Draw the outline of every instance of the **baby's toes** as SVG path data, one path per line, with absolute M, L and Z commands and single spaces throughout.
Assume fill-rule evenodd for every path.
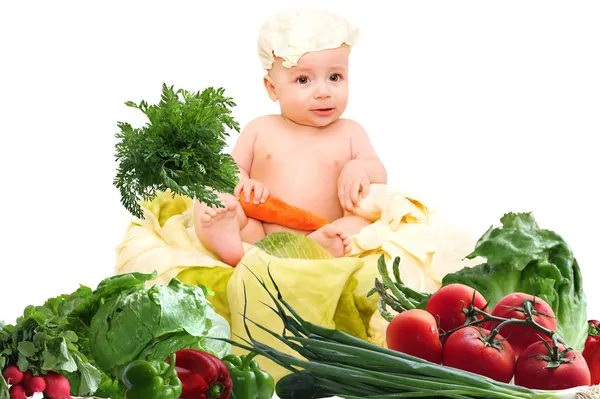
M 194 206 L 194 212 L 197 218 L 198 217 L 199 218 L 205 215 L 206 215 L 207 211 L 209 208 L 204 204 L 197 201 Z
M 324 226 L 322 229 L 323 234 L 327 237 L 329 238 L 333 238 L 342 234 L 342 230 L 336 226 L 332 224 L 331 224 Z
M 343 243 L 345 250 L 346 255 L 348 253 L 352 250 L 352 242 L 351 238 L 347 238 L 343 240 Z
M 212 216 L 205 211 L 205 212 L 200 213 L 197 217 L 198 220 L 202 223 L 206 224 L 211 222 L 214 218 L 214 216 Z
M 348 243 L 344 242 L 344 250 L 345 254 L 349 254 L 352 250 L 352 246 L 351 242 Z

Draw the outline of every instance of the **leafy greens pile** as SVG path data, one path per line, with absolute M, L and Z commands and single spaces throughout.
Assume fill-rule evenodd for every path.
M 120 132 L 115 135 L 119 141 L 116 146 L 117 171 L 113 184 L 120 191 L 122 203 L 127 210 L 137 217 L 141 217 L 141 208 L 138 202 L 151 200 L 158 191 L 167 191 L 197 199 L 210 205 L 221 207 L 221 202 L 212 190 L 224 193 L 233 193 L 237 180 L 238 169 L 231 155 L 222 152 L 226 144 L 226 139 L 229 135 L 227 128 L 240 132 L 239 125 L 232 116 L 231 108 L 236 105 L 232 98 L 224 96 L 224 89 L 207 88 L 201 92 L 193 93 L 182 89 L 176 90 L 163 84 L 161 99 L 157 105 L 150 105 L 142 100 L 139 104 L 129 101 L 125 105 L 141 110 L 147 117 L 149 121 L 143 128 L 133 128 L 129 123 L 119 122 Z
M 227 321 L 217 314 L 206 297 L 211 292 L 204 287 L 187 285 L 176 279 L 172 279 L 168 286 L 157 285 L 150 287 L 144 283 L 154 278 L 156 274 L 131 273 L 113 276 L 102 281 L 95 290 L 82 286 L 73 293 L 49 299 L 43 306 L 28 306 L 14 325 L 1 326 L 0 335 L 0 369 L 9 364 L 16 364 L 22 372 L 28 369 L 36 376 L 51 370 L 65 375 L 70 380 L 72 395 L 79 396 L 109 397 L 115 399 L 124 396 L 120 378 L 124 366 L 136 359 L 166 359 L 171 353 L 184 348 L 197 348 L 221 357 L 230 352 L 230 345 L 217 338 L 229 338 L 230 330 Z M 6 382 L 0 375 L 0 398 L 9 393 Z
M 540 228 L 531 213 L 508 213 L 501 218 L 502 227 L 490 227 L 477 242 L 474 251 L 466 257 L 472 259 L 478 256 L 485 258 L 486 262 L 471 268 L 465 268 L 455 273 L 446 275 L 441 284 L 461 283 L 476 289 L 489 301 L 490 309 L 504 296 L 514 292 L 522 292 L 534 295 L 546 301 L 552 308 L 557 318 L 557 332 L 570 346 L 581 351 L 587 337 L 587 302 L 583 287 L 581 271 L 572 251 L 566 241 L 556 233 L 550 230 Z

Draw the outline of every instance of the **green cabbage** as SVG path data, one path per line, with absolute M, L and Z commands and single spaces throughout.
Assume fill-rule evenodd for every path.
M 552 307 L 557 319 L 557 332 L 569 345 L 578 350 L 582 351 L 587 335 L 587 301 L 583 288 L 581 271 L 569 245 L 555 232 L 540 228 L 531 213 L 508 213 L 501 218 L 502 227 L 490 227 L 478 241 L 474 250 L 467 258 L 472 259 L 479 256 L 486 259 L 486 263 L 470 268 L 465 268 L 458 272 L 446 275 L 441 284 L 461 283 L 476 289 L 489 301 L 491 309 L 504 296 L 514 292 L 521 292 L 534 295 L 546 301 Z
M 254 244 L 254 245 L 271 255 L 280 258 L 305 259 L 330 259 L 335 258 L 326 249 L 310 238 L 305 235 L 291 232 L 285 232 L 283 231 L 270 234 Z
M 184 348 L 194 348 L 210 352 L 221 357 L 230 352 L 230 345 L 214 338 L 229 338 L 230 328 L 226 320 L 216 313 L 206 296 L 210 292 L 206 287 L 187 285 L 176 279 L 172 279 L 168 285 L 156 285 L 149 287 L 143 283 L 154 275 L 135 274 L 117 276 L 104 281 L 98 290 L 108 295 L 92 317 L 89 330 L 91 353 L 96 363 L 108 373 L 118 376 L 122 367 L 137 359 L 166 359 L 171 353 Z M 123 285 L 130 286 L 123 290 Z M 116 292 L 110 295 L 111 290 Z

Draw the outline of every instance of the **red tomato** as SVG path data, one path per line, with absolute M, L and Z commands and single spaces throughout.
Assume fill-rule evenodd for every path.
M 506 341 L 498 343 L 495 346 L 487 345 L 485 340 L 489 335 L 491 331 L 476 327 L 466 327 L 457 331 L 448 337 L 443 350 L 443 365 L 489 377 L 497 381 L 506 383 L 510 382 L 513 377 L 515 370 L 515 357 L 514 352 L 510 344 Z M 505 339 L 499 334 L 495 336 L 494 341 L 498 341 Z
M 521 386 L 532 389 L 551 390 L 559 390 L 571 388 L 579 386 L 589 386 L 591 382 L 591 377 L 589 369 L 585 360 L 579 352 L 575 351 L 571 351 L 564 356 L 575 359 L 561 364 L 556 368 L 551 368 L 547 367 L 549 363 L 549 353 L 543 341 L 538 341 L 525 349 L 519 357 L 516 363 L 515 379 L 514 383 Z M 559 353 L 565 349 L 565 345 L 559 344 Z
M 442 356 L 442 345 L 439 337 L 439 333 L 435 319 L 431 314 L 423 310 L 417 309 L 413 309 L 400 313 L 395 316 L 386 329 L 386 339 L 388 348 L 394 350 L 414 356 L 440 365 Z
M 474 307 L 482 309 L 486 306 L 486 301 L 480 293 L 472 288 L 465 285 L 456 283 L 444 286 L 438 290 L 432 295 L 427 304 L 426 310 L 434 316 L 439 322 L 439 328 L 443 331 L 449 331 L 464 325 L 467 317 L 463 310 L 471 306 L 473 297 L 473 293 L 475 293 Z M 482 315 L 477 318 L 481 319 Z
M 588 323 L 589 328 L 588 333 L 588 337 L 585 343 L 584 350 L 582 354 L 590 370 L 591 376 L 591 384 L 596 385 L 600 384 L 600 321 L 596 320 L 589 320 Z
M 540 335 L 549 341 L 552 339 L 540 332 L 530 327 L 520 326 L 514 324 L 510 324 L 503 327 L 500 332 L 511 344 L 517 356 L 526 348 L 530 345 L 540 341 Z M 523 301 L 528 299 L 533 300 L 534 296 L 523 293 L 514 293 L 506 296 L 497 303 L 492 311 L 492 315 L 504 318 L 525 319 L 525 314 L 521 311 L 510 307 L 522 308 Z M 535 310 L 550 317 L 539 315 L 534 315 L 533 319 L 539 324 L 555 332 L 558 325 L 553 311 L 546 302 L 539 298 L 535 298 Z

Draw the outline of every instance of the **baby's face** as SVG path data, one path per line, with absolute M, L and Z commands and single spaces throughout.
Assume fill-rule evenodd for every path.
M 299 124 L 320 127 L 325 126 L 339 119 L 347 107 L 348 97 L 348 69 L 349 47 L 345 45 L 335 49 L 307 53 L 300 58 L 296 66 L 288 68 L 282 66 L 282 59 L 278 58 L 269 73 L 271 77 L 282 114 L 287 118 Z

